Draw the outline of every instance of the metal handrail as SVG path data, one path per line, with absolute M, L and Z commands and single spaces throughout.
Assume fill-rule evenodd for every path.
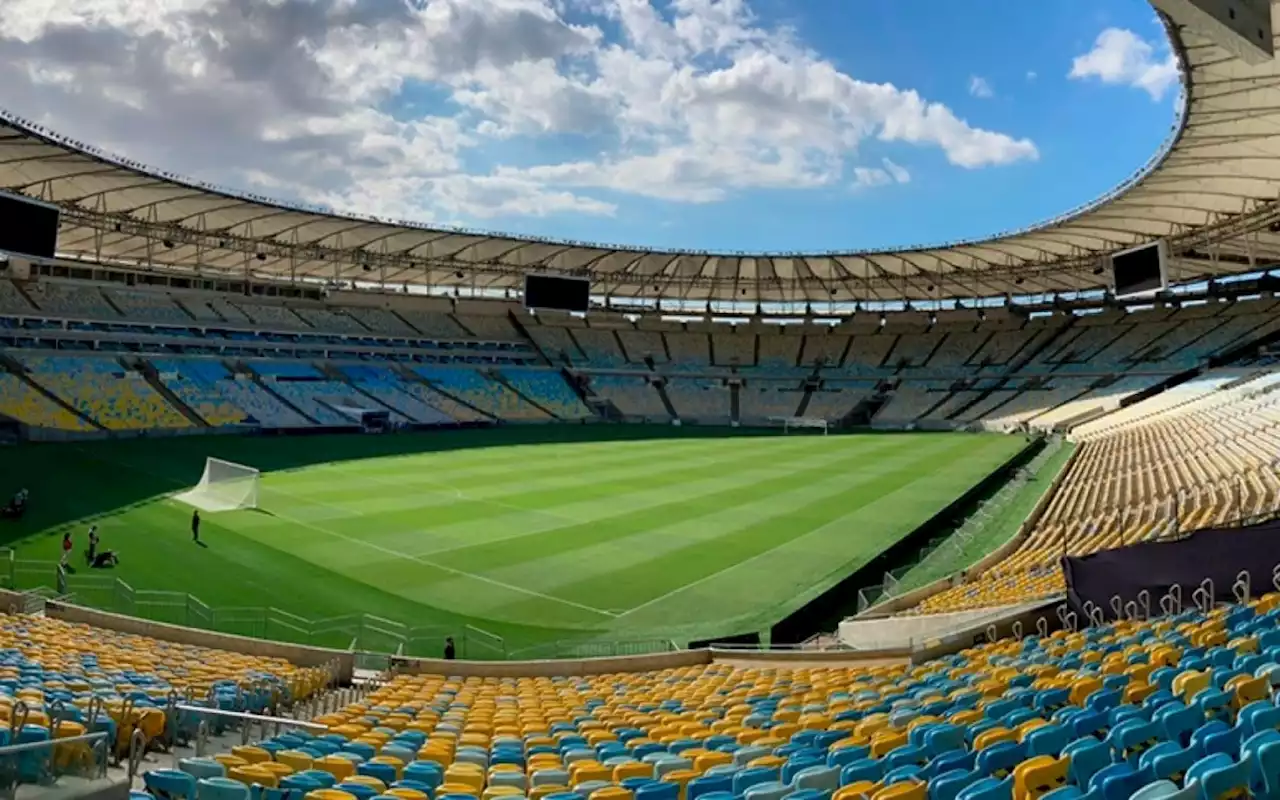
M 101 731 L 91 733 L 27 743 L 0 746 L 0 756 L 29 751 L 52 748 L 58 745 L 69 744 L 85 741 L 105 740 L 109 733 Z
M 261 723 L 286 725 L 315 730 L 328 730 L 329 726 L 319 723 L 286 717 L 260 715 L 244 712 L 229 711 L 201 706 L 178 704 L 174 707 L 178 710 Z

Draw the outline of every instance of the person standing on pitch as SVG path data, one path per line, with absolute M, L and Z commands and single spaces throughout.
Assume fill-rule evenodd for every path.
M 194 542 L 199 543 L 199 539 L 200 517 L 197 508 L 193 513 L 191 521 L 191 529 Z
M 97 531 L 96 525 L 92 525 L 88 532 L 88 553 L 87 557 L 89 564 L 93 564 L 97 555 L 97 549 L 99 542 L 99 537 Z
M 72 537 L 70 531 L 66 531 L 64 535 L 61 546 L 62 552 L 60 562 L 60 566 L 64 568 L 68 567 L 68 562 L 70 554 L 73 548 Z
M 452 637 L 447 637 L 445 641 L 444 652 L 444 660 L 454 660 L 456 656 L 456 651 L 454 641 Z

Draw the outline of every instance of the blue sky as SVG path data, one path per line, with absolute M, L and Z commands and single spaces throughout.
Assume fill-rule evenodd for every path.
M 443 0 L 363 2 L 296 0 L 247 5 L 230 0 L 100 0 L 90 9 L 71 0 L 12 0 L 0 24 L 0 67 L 9 109 L 128 157 L 219 184 L 343 210 L 523 234 L 671 248 L 786 251 L 874 249 L 979 237 L 1041 221 L 1101 195 L 1145 163 L 1165 141 L 1175 117 L 1177 85 L 1162 28 L 1145 0 L 969 0 Z M 68 30 L 82 38 L 69 50 Z

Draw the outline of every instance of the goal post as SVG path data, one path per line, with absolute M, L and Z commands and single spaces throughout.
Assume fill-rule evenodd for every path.
M 208 457 L 201 479 L 193 488 L 174 496 L 180 501 L 206 512 L 218 512 L 257 507 L 258 494 L 259 470 L 251 467 L 215 458 Z
M 827 420 L 823 418 L 811 417 L 787 417 L 778 419 L 781 423 L 785 433 L 789 433 L 794 430 L 803 429 L 810 429 L 821 430 L 824 436 L 829 432 L 829 424 Z

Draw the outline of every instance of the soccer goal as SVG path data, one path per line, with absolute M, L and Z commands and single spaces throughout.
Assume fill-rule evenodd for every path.
M 807 429 L 814 429 L 821 430 L 824 436 L 828 433 L 829 428 L 828 421 L 822 418 L 808 417 L 789 417 L 780 419 L 785 433 L 790 433 L 796 430 Z
M 217 512 L 257 507 L 259 470 L 243 465 L 210 457 L 206 459 L 204 471 L 199 483 L 192 488 L 175 496 L 176 499 L 207 512 Z

